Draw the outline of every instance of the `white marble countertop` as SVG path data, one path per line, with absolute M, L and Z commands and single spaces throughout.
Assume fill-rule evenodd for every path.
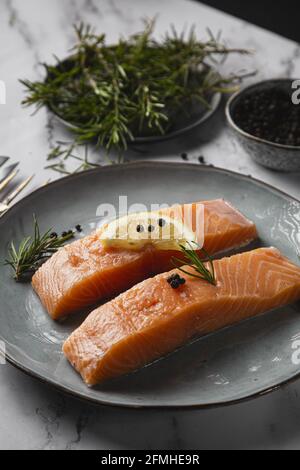
M 187 0 L 50 0 L 1 0 L 0 29 L 0 79 L 5 81 L 7 88 L 7 105 L 0 105 L 0 153 L 21 161 L 21 176 L 36 173 L 35 186 L 51 178 L 56 179 L 58 175 L 44 168 L 47 153 L 64 134 L 48 113 L 43 111 L 31 118 L 31 110 L 20 108 L 23 91 L 18 79 L 42 77 L 39 62 L 50 61 L 53 53 L 61 57 L 66 56 L 73 40 L 72 24 L 83 19 L 108 34 L 108 40 L 114 40 L 121 34 L 128 34 L 141 28 L 141 17 L 158 15 L 156 34 L 164 32 L 172 22 L 178 29 L 195 22 L 197 33 L 203 38 L 207 26 L 216 32 L 221 29 L 228 44 L 254 49 L 256 54 L 248 58 L 230 57 L 224 69 L 238 71 L 242 68 L 259 71 L 255 80 L 274 77 L 300 77 L 300 45 L 220 12 Z M 30 378 L 8 365 L 0 365 L 0 449 L 205 449 L 272 448 L 289 449 L 300 448 L 300 382 L 290 385 L 273 394 L 244 404 L 209 411 L 169 412 L 143 412 L 96 407 L 67 397 Z M 197 162 L 200 155 L 204 156 L 207 163 L 252 175 L 300 198 L 299 174 L 285 174 L 272 172 L 258 166 L 243 152 L 227 130 L 222 112 L 219 119 L 202 129 L 163 145 L 132 149 L 127 159 L 146 158 L 179 161 L 181 152 L 187 152 L 191 162 Z M 102 157 L 94 154 L 95 159 Z

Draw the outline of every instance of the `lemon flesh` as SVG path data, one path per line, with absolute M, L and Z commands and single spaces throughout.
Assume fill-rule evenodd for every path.
M 100 238 L 102 243 L 105 248 L 115 248 L 133 250 L 140 250 L 149 245 L 153 245 L 156 249 L 161 250 L 180 251 L 180 245 L 190 248 L 192 244 L 197 243 L 196 235 L 191 229 L 180 220 L 155 212 L 145 212 L 126 215 L 111 222 L 102 230 Z

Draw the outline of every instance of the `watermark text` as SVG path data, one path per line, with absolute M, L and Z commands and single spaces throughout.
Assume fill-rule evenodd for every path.
M 6 363 L 6 346 L 4 342 L 2 341 L 0 341 L 0 365 L 5 365 Z
M 292 355 L 292 363 L 297 366 L 300 365 L 300 338 L 293 341 L 292 346 L 293 351 L 294 351 Z
M 2 80 L 0 80 L 0 105 L 2 104 L 6 104 L 6 86 L 4 81 Z
M 295 80 L 292 84 L 292 89 L 295 90 L 292 94 L 292 101 L 294 105 L 299 105 L 300 103 L 300 80 Z
M 199 248 L 202 248 L 204 243 L 204 205 L 200 203 L 187 204 L 181 205 L 177 204 L 170 206 L 166 203 L 162 204 L 150 204 L 147 206 L 143 204 L 133 204 L 129 205 L 127 196 L 119 196 L 118 206 L 111 204 L 102 204 L 98 206 L 96 215 L 109 224 L 111 232 L 109 238 L 120 238 L 128 240 L 187 240 L 186 235 L 193 234 L 192 240 L 198 244 Z M 104 230 L 102 235 L 104 238 L 108 235 Z

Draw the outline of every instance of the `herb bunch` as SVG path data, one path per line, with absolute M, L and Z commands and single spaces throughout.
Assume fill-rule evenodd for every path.
M 189 243 L 189 248 L 187 248 L 183 245 L 179 245 L 182 252 L 184 256 L 184 259 L 180 259 L 175 257 L 173 259 L 173 263 L 175 267 L 185 274 L 199 279 L 204 280 L 215 286 L 217 282 L 216 281 L 215 271 L 214 266 L 213 260 L 206 250 L 203 248 L 199 251 L 202 251 L 208 260 L 208 267 L 206 264 L 201 258 L 196 251 L 191 243 Z M 192 268 L 195 272 L 186 271 L 182 266 L 184 263 Z M 198 250 L 198 245 L 194 247 Z
M 71 230 L 64 233 L 60 236 L 50 230 L 43 234 L 41 234 L 38 223 L 34 216 L 34 235 L 24 238 L 17 248 L 13 242 L 11 242 L 8 252 L 9 257 L 4 264 L 11 266 L 14 272 L 14 279 L 19 282 L 30 281 L 34 274 L 42 264 L 70 240 L 74 237 L 74 232 Z
M 239 76 L 221 77 L 212 66 L 212 61 L 217 55 L 224 59 L 230 53 L 249 53 L 242 49 L 229 49 L 211 35 L 206 43 L 198 40 L 193 29 L 187 34 L 178 34 L 174 28 L 159 42 L 152 37 L 155 21 L 147 21 L 143 31 L 126 39 L 121 38 L 117 44 L 107 46 L 104 34 L 100 35 L 95 34 L 90 26 L 81 24 L 75 28 L 77 40 L 69 58 L 54 65 L 43 64 L 46 72 L 46 81 L 36 82 L 21 80 L 27 94 L 22 103 L 26 106 L 36 105 L 37 109 L 45 106 L 72 125 L 77 144 L 94 140 L 109 151 L 113 148 L 122 152 L 135 136 L 146 135 L 165 134 L 172 126 L 174 117 L 178 111 L 188 108 L 187 104 L 198 101 L 205 107 L 209 107 L 209 98 L 212 93 L 230 91 Z

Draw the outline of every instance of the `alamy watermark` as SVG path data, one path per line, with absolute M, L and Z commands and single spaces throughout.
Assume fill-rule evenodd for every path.
M 6 347 L 5 342 L 1 341 L 0 342 L 0 365 L 5 365 L 6 363 Z
M 114 232 L 116 236 L 112 238 L 118 238 L 118 234 L 122 231 L 122 223 L 124 223 L 124 218 L 131 214 L 136 214 L 136 217 L 131 222 L 126 219 L 127 234 L 127 238 L 132 240 L 144 238 L 148 240 L 173 239 L 174 225 L 166 223 L 175 219 L 181 223 L 176 226 L 176 237 L 184 240 L 187 228 L 195 235 L 195 239 L 201 249 L 204 243 L 204 205 L 200 203 L 187 204 L 181 205 L 177 204 L 170 206 L 166 203 L 160 204 L 135 204 L 129 205 L 127 196 L 120 195 L 118 202 L 118 208 L 116 205 L 103 203 L 97 207 L 96 216 L 108 223 L 114 221 L 115 228 Z M 122 239 L 125 234 L 123 233 Z
M 294 80 L 292 84 L 292 89 L 295 90 L 292 94 L 292 103 L 295 105 L 299 105 L 300 103 L 300 80 Z
M 299 337 L 295 337 L 292 343 L 292 349 L 293 351 L 291 359 L 293 364 L 297 366 L 299 366 L 300 364 L 300 337 L 298 336 Z
M 6 104 L 6 86 L 4 81 L 2 80 L 0 80 L 0 105 L 2 104 Z

